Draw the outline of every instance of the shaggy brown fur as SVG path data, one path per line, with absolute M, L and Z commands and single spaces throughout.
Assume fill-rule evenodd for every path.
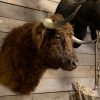
M 46 70 L 46 69 L 50 68 L 55 69 L 61 68 L 67 70 L 72 70 L 74 69 L 70 63 L 69 64 L 69 59 L 74 59 L 76 62 L 76 56 L 74 52 L 73 47 L 72 38 L 71 40 L 73 30 L 72 26 L 68 23 L 60 28 L 51 30 L 52 29 L 47 29 L 41 24 L 43 23 L 27 23 L 22 26 L 17 28 L 15 28 L 13 29 L 4 40 L 0 53 L 0 83 L 8 87 L 15 92 L 22 94 L 27 94 L 34 90 L 38 84 L 41 77 Z M 62 19 L 61 15 L 55 15 L 51 17 L 55 21 Z M 65 60 L 66 62 L 66 63 L 64 62 Z

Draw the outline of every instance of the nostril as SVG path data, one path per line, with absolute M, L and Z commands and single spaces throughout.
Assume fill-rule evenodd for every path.
M 73 68 L 76 68 L 77 66 L 76 62 L 72 61 Z
M 71 66 L 70 67 L 70 68 L 75 69 L 77 66 L 77 62 L 73 59 L 62 59 L 62 64 L 66 66 L 67 65 Z
M 71 64 L 71 60 L 68 60 L 68 64 Z

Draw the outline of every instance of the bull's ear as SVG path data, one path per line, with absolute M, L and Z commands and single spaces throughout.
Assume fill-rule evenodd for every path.
M 44 35 L 46 30 L 42 23 L 38 23 L 34 25 L 32 31 L 32 36 L 34 45 L 38 48 L 40 48 L 41 45 L 43 41 Z

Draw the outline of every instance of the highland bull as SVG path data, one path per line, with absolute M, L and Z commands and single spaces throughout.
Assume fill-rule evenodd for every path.
M 100 0 L 61 0 L 57 8 L 55 13 L 59 13 L 63 15 L 63 16 L 65 19 L 67 15 L 68 16 L 71 12 L 73 12 L 77 5 L 79 4 L 83 5 L 82 6 L 77 14 L 70 22 L 73 26 L 74 28 L 74 33 L 75 37 L 77 37 L 79 39 L 83 40 L 85 38 L 87 31 L 87 27 L 88 25 L 90 29 L 91 37 L 94 41 L 95 40 L 97 36 L 96 35 L 96 30 L 100 30 Z M 74 47 L 76 48 L 80 46 L 80 44 L 78 44 L 74 43 Z
M 46 18 L 41 22 L 37 22 L 27 23 L 17 28 L 12 29 L 12 31 L 7 35 L 1 48 L 0 55 L 0 84 L 4 84 L 3 85 L 8 87 L 12 90 L 17 93 L 24 94 L 28 94 L 32 91 L 34 91 L 39 82 L 40 79 L 44 72 L 48 69 L 55 69 L 62 68 L 62 69 L 70 71 L 76 68 L 77 66 L 77 58 L 74 51 L 73 46 L 73 39 L 75 39 L 75 37 L 73 35 L 73 30 L 72 26 L 68 23 L 75 15 L 79 9 L 80 7 L 79 5 L 76 10 L 68 17 L 65 20 L 61 15 L 57 14 L 56 14 L 50 17 Z

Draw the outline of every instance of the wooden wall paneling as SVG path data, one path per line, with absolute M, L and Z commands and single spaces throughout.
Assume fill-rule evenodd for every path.
M 78 81 L 83 85 L 91 88 L 94 89 L 94 87 L 95 79 L 93 78 L 65 78 L 51 79 L 43 79 L 43 77 L 40 81 L 39 85 L 37 86 L 35 91 L 31 92 L 34 93 L 42 93 L 51 92 L 66 91 L 72 90 L 71 82 L 72 83 L 74 81 Z M 16 95 L 17 94 L 13 92 L 9 89 L 8 88 L 1 85 L 0 86 L 0 96 L 12 95 Z
M 81 54 L 79 53 L 88 54 L 95 54 L 95 44 L 82 44 L 79 48 L 75 48 L 75 52 Z
M 21 6 L 30 8 L 37 9 L 37 4 L 39 0 L 0 0 L 2 2 L 12 4 Z
M 60 92 L 58 93 L 51 93 L 39 94 L 35 94 L 34 97 L 35 100 L 41 100 L 42 97 L 42 100 L 69 100 L 69 95 L 71 95 L 67 92 Z M 94 100 L 100 100 L 100 97 L 98 97 Z
M 41 79 L 39 84 L 34 92 L 37 93 L 53 92 L 62 91 L 67 91 L 72 90 L 71 82 L 72 83 L 74 81 L 78 81 L 83 85 L 91 88 L 94 89 L 94 87 L 95 79 L 93 78 L 65 78 L 51 79 L 42 79 L 44 78 Z
M 2 96 L 1 95 L 0 100 L 34 100 L 33 95 L 31 94 L 27 96 L 28 95 L 23 96 L 25 95 L 22 96 L 20 95 L 14 95 Z
M 0 2 L 0 7 L 1 7 L 0 11 L 0 15 L 1 17 L 5 17 L 9 18 L 22 20 L 27 21 L 35 21 L 35 20 L 39 21 L 43 18 L 47 16 L 47 13 L 40 11 L 31 9 L 25 8 L 18 6 L 13 5 Z
M 7 18 L 0 17 L 0 22 L 1 20 L 0 27 L 0 31 L 5 32 L 9 32 L 12 28 L 21 26 L 22 25 L 27 22 L 25 21 L 16 20 Z
M 0 0 L 2 2 L 8 3 L 21 6 L 30 8 L 39 10 L 43 11 L 50 12 L 54 13 L 58 4 L 59 3 L 48 0 L 29 0 L 31 1 L 27 0 Z
M 91 65 L 92 66 L 93 65 L 94 67 L 95 63 L 95 55 L 87 54 L 77 54 L 77 56 L 79 60 L 78 65 L 82 66 L 89 65 L 87 66 Z
M 58 3 L 50 1 L 51 0 L 38 0 L 38 4 L 37 8 L 40 10 L 48 12 L 54 13 L 58 5 Z
M 71 71 L 66 71 L 61 69 L 55 70 L 50 69 L 48 70 L 44 73 L 43 78 L 48 79 L 52 79 L 65 78 L 94 78 L 95 76 L 95 70 L 94 72 L 95 66 L 78 66 L 75 70 Z
M 34 94 L 34 100 L 41 100 L 42 97 L 42 100 L 69 100 L 69 93 L 67 92 L 60 92 L 58 93 L 52 93 L 38 94 Z
M 8 88 L 1 84 L 0 85 L 0 96 L 4 96 L 11 95 L 15 95 L 17 94 L 13 92 Z M 1 99 L 0 98 L 0 100 L 1 100 Z
M 42 97 L 42 100 L 65 100 L 69 100 L 69 93 L 67 92 L 59 92 L 57 93 L 50 93 L 36 94 L 31 94 L 28 96 L 27 97 L 28 97 L 30 98 L 28 99 L 26 100 L 37 100 L 41 100 Z M 23 97 L 19 95 L 15 96 L 17 95 L 12 95 L 14 96 L 2 96 L 1 95 L 0 100 L 25 100 L 27 99 L 25 95 L 25 97 Z
M 45 100 L 69 100 L 69 93 L 67 92 L 60 92 L 56 93 L 50 93 L 36 94 L 32 94 L 30 95 L 30 99 L 27 100 L 42 100 L 40 99 Z M 0 100 L 23 100 L 21 96 L 2 96 L 1 98 L 0 96 Z M 100 97 L 99 97 L 97 98 L 96 99 L 96 100 L 100 100 Z M 25 98 L 24 100 L 26 100 Z

